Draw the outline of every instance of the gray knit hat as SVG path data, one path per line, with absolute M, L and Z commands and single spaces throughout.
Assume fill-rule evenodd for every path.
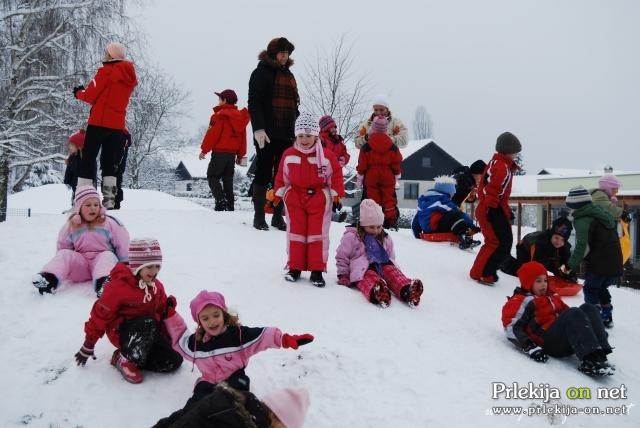
M 496 152 L 507 155 L 511 154 L 515 154 L 521 152 L 522 148 L 521 144 L 518 139 L 515 135 L 509 132 L 505 132 L 498 136 L 495 148 Z
M 572 188 L 571 188 L 566 198 L 566 206 L 573 209 L 577 209 L 592 202 L 592 196 L 585 187 L 581 186 L 577 186 Z

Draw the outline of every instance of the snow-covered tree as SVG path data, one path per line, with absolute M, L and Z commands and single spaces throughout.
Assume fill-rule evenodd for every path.
M 126 32 L 126 21 L 124 13 L 124 0 L 0 0 L 0 222 L 6 219 L 7 200 L 12 172 L 17 184 L 26 182 L 25 176 L 32 173 L 30 165 L 61 162 L 64 156 L 56 155 L 65 144 L 68 135 L 79 128 L 86 119 L 86 112 L 73 98 L 71 89 L 77 85 L 86 83 L 87 76 L 95 69 L 107 41 L 112 39 L 114 25 L 118 25 L 120 32 Z
M 416 109 L 413 122 L 414 138 L 417 139 L 426 139 L 433 138 L 433 123 L 429 114 L 425 106 L 421 106 Z

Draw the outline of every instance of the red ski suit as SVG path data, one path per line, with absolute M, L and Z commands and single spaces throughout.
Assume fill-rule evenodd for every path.
M 389 136 L 381 133 L 370 134 L 367 142 L 362 147 L 359 154 L 357 169 L 357 173 L 364 176 L 363 183 L 367 197 L 373 200 L 383 208 L 384 218 L 391 224 L 395 224 L 397 220 L 397 200 L 395 194 L 395 177 L 401 173 L 402 154 Z
M 326 271 L 329 245 L 329 230 L 331 219 L 333 196 L 344 197 L 344 186 L 342 169 L 333 153 L 324 149 L 324 166 L 326 170 L 323 176 L 319 177 L 315 149 L 305 154 L 294 146 L 284 151 L 276 177 L 274 187 L 276 197 L 280 197 L 284 201 L 287 215 L 289 219 L 287 230 L 288 269 L 304 271 Z

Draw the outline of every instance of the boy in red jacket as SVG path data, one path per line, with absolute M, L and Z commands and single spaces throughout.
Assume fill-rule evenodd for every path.
M 131 383 L 140 383 L 143 379 L 142 369 L 164 373 L 175 371 L 179 368 L 183 360 L 180 354 L 172 349 L 171 343 L 161 322 L 175 313 L 176 299 L 172 296 L 166 296 L 163 284 L 156 278 L 162 264 L 162 254 L 158 241 L 154 239 L 139 239 L 130 241 L 129 250 L 129 265 L 120 262 L 114 267 L 101 295 L 92 307 L 89 319 L 85 324 L 85 341 L 75 356 L 78 365 L 84 366 L 90 357 L 94 359 L 94 345 L 106 333 L 111 343 L 117 348 L 112 355 L 111 364 L 119 370 L 125 380 Z
M 497 270 L 510 253 L 513 241 L 513 235 L 511 227 L 512 213 L 508 204 L 511 191 L 513 173 L 520 169 L 515 161 L 518 153 L 522 150 L 521 144 L 516 136 L 509 132 L 505 132 L 497 138 L 496 151 L 483 173 L 478 188 L 478 205 L 476 209 L 476 215 L 482 232 L 484 236 L 484 243 L 478 253 L 470 272 L 470 278 L 484 284 L 491 285 L 498 281 Z
M 242 164 L 246 154 L 246 127 L 249 122 L 249 114 L 246 108 L 239 110 L 237 106 L 237 95 L 233 90 L 227 89 L 223 91 L 214 93 L 219 96 L 219 104 L 213 109 L 215 113 L 211 116 L 209 126 L 202 143 L 199 159 L 203 160 L 208 152 L 212 152 L 211 158 L 207 172 L 208 183 L 215 201 L 215 211 L 234 211 L 233 179 L 234 175 L 234 164 Z M 222 187 L 219 181 L 222 180 Z
M 534 261 L 523 264 L 517 273 L 521 285 L 517 288 L 502 308 L 502 323 L 508 339 L 536 362 L 545 363 L 549 356 L 560 358 L 575 354 L 581 362 L 579 370 L 590 376 L 600 376 L 613 374 L 614 367 L 609 364 L 606 356 L 613 351 L 608 342 L 608 337 L 598 311 L 594 305 L 584 304 L 579 307 L 568 307 L 557 294 L 552 293 L 548 287 L 548 279 L 546 267 L 540 263 Z

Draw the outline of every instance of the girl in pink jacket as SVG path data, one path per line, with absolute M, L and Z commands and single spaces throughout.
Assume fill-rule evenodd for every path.
M 271 348 L 290 348 L 294 349 L 311 342 L 315 338 L 310 334 L 294 335 L 284 334 L 276 327 L 251 327 L 241 326 L 238 317 L 228 312 L 224 297 L 221 293 L 202 290 L 190 303 L 191 316 L 197 324 L 196 333 L 190 333 L 184 320 L 177 312 L 164 320 L 166 328 L 171 338 L 173 348 L 181 354 L 184 358 L 197 366 L 202 375 L 196 382 L 193 394 L 182 409 L 159 421 L 155 427 L 169 426 L 197 402 L 215 390 L 215 385 L 223 381 L 237 390 L 249 391 L 250 380 L 244 371 L 250 357 L 259 352 Z
M 68 280 L 75 282 L 93 281 L 96 294 L 100 297 L 103 286 L 116 262 L 128 262 L 129 234 L 123 224 L 113 217 L 107 215 L 96 190 L 91 186 L 81 186 L 76 189 L 74 204 L 74 211 L 60 231 L 57 240 L 57 253 L 42 269 L 40 273 L 35 275 L 32 281 L 33 285 L 39 290 L 40 294 L 53 292 L 58 286 L 61 281 Z
M 357 287 L 370 302 L 385 308 L 389 306 L 391 298 L 391 292 L 411 307 L 416 307 L 419 303 L 423 288 L 421 280 L 417 279 L 411 280 L 404 275 L 396 265 L 394 247 L 391 238 L 383 229 L 384 215 L 381 206 L 371 199 L 366 199 L 361 202 L 359 226 L 355 227 L 347 227 L 345 232 L 337 249 L 336 258 L 338 277 L 338 283 L 350 287 Z

